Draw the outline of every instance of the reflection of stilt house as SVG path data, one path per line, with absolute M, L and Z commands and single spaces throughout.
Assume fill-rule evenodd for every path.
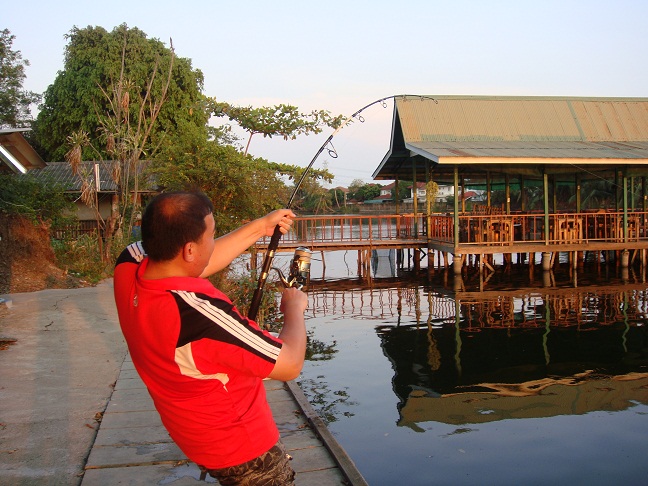
M 455 424 L 480 423 L 512 418 L 545 417 L 570 413 L 585 413 L 596 410 L 622 410 L 632 405 L 633 400 L 648 404 L 644 322 L 646 318 L 644 304 L 646 296 L 645 286 L 626 285 L 612 292 L 599 288 L 567 289 L 543 289 L 542 293 L 513 291 L 463 292 L 455 294 L 455 313 L 440 321 L 392 326 L 377 326 L 383 352 L 393 366 L 392 388 L 399 401 L 399 424 L 417 429 L 422 422 L 433 421 Z M 429 314 L 439 311 L 445 300 L 443 295 L 435 295 L 429 302 Z M 493 413 L 482 414 L 486 403 Z

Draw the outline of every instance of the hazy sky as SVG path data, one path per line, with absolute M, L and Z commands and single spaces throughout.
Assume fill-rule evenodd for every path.
M 501 1 L 493 0 L 307 1 L 216 1 L 120 1 L 101 2 L 25 0 L 3 4 L 1 28 L 8 28 L 16 37 L 13 47 L 31 62 L 24 87 L 42 94 L 62 67 L 66 35 L 72 27 L 101 26 L 109 31 L 124 22 L 168 44 L 171 37 L 177 55 L 188 59 L 205 74 L 205 94 L 234 104 L 261 106 L 289 103 L 308 111 L 319 108 L 348 116 L 377 99 L 397 94 L 547 95 L 648 97 L 648 28 L 648 0 L 573 0 Z M 377 104 L 363 113 L 366 122 L 346 127 L 332 140 L 339 158 L 322 153 L 315 166 L 327 166 L 336 177 L 333 186 L 347 185 L 356 177 L 368 181 L 388 149 L 392 111 L 391 101 L 386 109 Z M 249 152 L 273 161 L 307 165 L 331 131 L 294 141 L 253 139 Z

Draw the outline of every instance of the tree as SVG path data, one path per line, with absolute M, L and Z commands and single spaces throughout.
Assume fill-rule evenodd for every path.
M 380 195 L 381 189 L 381 185 L 374 183 L 368 183 L 363 186 L 360 191 L 360 196 L 362 201 L 374 199 Z
M 41 96 L 35 93 L 23 89 L 23 83 L 26 77 L 24 69 L 30 62 L 22 59 L 21 52 L 12 50 L 13 42 L 15 38 L 7 28 L 0 32 L 0 126 L 19 127 L 28 127 L 31 123 L 30 104 L 40 102 Z
M 346 207 L 347 196 L 343 190 L 339 188 L 334 188 L 329 190 L 330 194 L 331 201 L 333 205 L 336 209 L 341 209 Z
M 264 137 L 281 136 L 285 140 L 294 139 L 301 134 L 320 133 L 325 125 L 335 129 L 345 122 L 346 118 L 340 115 L 334 117 L 326 110 L 314 110 L 307 114 L 301 113 L 296 106 L 282 104 L 271 107 L 254 108 L 250 106 L 246 107 L 239 107 L 210 99 L 210 112 L 219 117 L 227 116 L 230 121 L 234 121 L 250 134 L 244 151 L 247 155 L 252 136 L 256 134 L 263 134 Z
M 414 183 L 410 181 L 397 181 L 391 191 L 393 201 L 401 201 L 409 197 L 410 195 L 409 187 Z
M 109 32 L 101 27 L 73 28 L 67 36 L 68 43 L 65 49 L 64 67 L 46 90 L 40 112 L 34 124 L 34 138 L 38 149 L 45 160 L 63 160 L 70 147 L 67 139 L 72 133 L 86 132 L 90 143 L 82 149 L 82 158 L 111 157 L 108 148 L 110 142 L 104 125 L 107 118 L 123 117 L 138 123 L 142 122 L 141 111 L 154 99 L 160 99 L 166 89 L 165 102 L 150 133 L 149 143 L 143 152 L 148 158 L 168 132 L 177 130 L 181 120 L 200 126 L 206 124 L 208 117 L 205 111 L 205 99 L 202 93 L 204 79 L 202 72 L 192 68 L 190 59 L 174 57 L 171 49 L 156 39 L 150 39 L 138 29 L 123 24 Z M 156 69 L 164 75 L 152 76 Z M 118 91 L 127 97 L 116 97 Z M 170 79 L 165 75 L 170 71 Z M 119 103 L 125 103 L 121 109 Z
M 359 191 L 361 187 L 365 185 L 365 182 L 361 179 L 354 179 L 350 184 L 348 187 L 348 198 L 351 199 L 357 199 L 357 194 Z
M 293 165 L 276 163 L 246 155 L 235 147 L 223 144 L 207 138 L 207 128 L 188 127 L 178 131 L 166 140 L 154 161 L 153 172 L 162 188 L 166 190 L 200 190 L 210 197 L 215 207 L 214 215 L 218 233 L 229 231 L 243 223 L 261 216 L 271 210 L 286 206 L 291 191 L 282 180 L 286 178 L 297 181 L 305 169 Z M 307 195 L 304 191 L 320 179 L 332 181 L 333 176 L 327 170 L 311 170 L 292 206 L 298 209 Z
M 157 54 L 148 65 L 142 60 L 135 60 L 136 66 L 130 66 L 132 59 L 127 56 L 134 38 L 136 44 L 142 40 L 139 31 L 130 30 L 124 25 L 118 30 L 121 37 L 121 58 L 117 75 L 108 86 L 98 85 L 101 101 L 93 100 L 96 120 L 95 138 L 84 130 L 73 131 L 67 138 L 69 150 L 65 154 L 65 158 L 70 164 L 74 173 L 80 178 L 82 185 L 82 201 L 94 211 L 99 228 L 98 241 L 104 260 L 109 262 L 113 235 L 119 236 L 125 223 L 129 235 L 138 206 L 140 160 L 143 155 L 153 155 L 164 138 L 164 132 L 156 131 L 159 120 L 169 100 L 174 78 L 175 66 L 175 55 L 172 47 L 162 55 Z M 108 155 L 112 176 L 118 187 L 116 209 L 106 221 L 102 218 L 98 209 L 98 197 L 93 172 L 84 172 L 81 162 L 84 157 L 84 151 L 92 157 L 101 161 Z M 181 115 L 176 118 L 172 118 L 173 112 L 167 110 L 169 117 L 165 123 L 179 126 L 191 126 L 196 120 L 188 120 Z M 127 74 L 137 71 L 148 77 L 142 79 L 141 86 L 133 83 Z M 98 106 L 106 106 L 101 111 Z
M 311 214 L 320 214 L 332 212 L 332 200 L 331 193 L 319 183 L 318 179 L 320 175 L 323 180 L 330 183 L 334 177 L 326 170 L 322 170 L 319 175 L 316 173 L 310 172 L 304 180 L 296 195 L 296 201 L 294 205 L 295 209 L 304 211 Z M 299 172 L 303 172 L 302 168 Z
M 202 73 L 192 70 L 190 61 L 175 57 L 172 47 L 167 49 L 160 41 L 147 38 L 141 31 L 122 25 L 109 33 L 101 27 L 71 30 L 66 51 L 65 68 L 47 90 L 43 107 L 36 124 L 37 139 L 42 149 L 51 158 L 66 158 L 77 172 L 85 189 L 82 196 L 89 206 L 97 206 L 91 174 L 83 174 L 80 161 L 90 159 L 108 163 L 115 169 L 113 177 L 120 187 L 120 215 L 105 221 L 96 213 L 107 245 L 102 251 L 108 258 L 112 236 L 135 212 L 138 183 L 137 162 L 143 157 L 154 161 L 154 170 L 164 187 L 176 189 L 198 188 L 209 194 L 216 205 L 219 230 L 225 231 L 281 205 L 288 198 L 283 178 L 297 179 L 302 169 L 248 157 L 231 144 L 236 142 L 228 129 L 215 130 L 206 124 L 216 102 L 202 95 Z M 326 112 L 314 112 L 313 116 L 301 115 L 295 107 L 277 110 L 268 108 L 232 110 L 253 132 L 294 138 L 300 134 L 317 132 L 325 124 L 336 125 L 337 121 Z M 333 179 L 327 171 L 312 170 L 310 177 Z M 220 103 L 222 116 L 229 105 Z
M 232 146 L 222 145 L 214 140 L 207 140 L 206 128 L 188 127 L 178 131 L 165 141 L 154 161 L 153 172 L 163 190 L 199 190 L 208 195 L 214 204 L 214 211 L 217 233 L 222 234 L 235 228 L 241 224 L 282 206 L 288 198 L 287 189 L 275 167 L 263 159 L 247 156 Z
M 373 199 L 380 195 L 381 189 L 381 185 L 374 183 L 365 183 L 360 179 L 354 179 L 349 186 L 349 192 L 348 196 L 350 199 L 354 199 L 358 201 L 364 201 L 368 200 Z
M 0 175 L 0 213 L 18 215 L 30 220 L 32 223 L 47 227 L 63 225 L 70 222 L 69 214 L 73 211 L 74 205 L 64 193 L 64 188 L 51 181 L 44 181 L 34 178 L 30 173 L 22 175 Z

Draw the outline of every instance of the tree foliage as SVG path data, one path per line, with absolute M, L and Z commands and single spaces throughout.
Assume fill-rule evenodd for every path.
M 111 48 L 116 47 L 117 35 L 121 36 L 118 66 L 110 64 L 108 85 L 101 84 L 102 80 L 98 78 L 96 89 L 101 99 L 89 96 L 94 109 L 94 118 L 86 118 L 82 123 L 91 123 L 92 131 L 76 130 L 67 135 L 64 156 L 81 183 L 81 201 L 93 210 L 98 226 L 102 231 L 97 235 L 99 247 L 106 262 L 111 259 L 113 236 L 120 238 L 124 228 L 129 235 L 138 205 L 140 161 L 143 156 L 151 157 L 172 127 L 177 130 L 180 125 L 204 124 L 206 119 L 199 105 L 201 96 L 200 91 L 194 82 L 196 97 L 195 107 L 185 110 L 177 107 L 171 112 L 168 107 L 172 91 L 179 86 L 173 48 L 149 51 L 150 56 L 132 57 L 128 54 L 138 47 L 151 47 L 145 36 L 135 29 L 123 25 L 113 31 L 114 36 L 100 38 Z M 87 157 L 105 164 L 104 157 L 110 157 L 109 167 L 112 178 L 117 186 L 117 200 L 109 217 L 105 220 L 99 212 L 95 176 L 92 171 L 83 171 L 82 160 Z M 78 60 L 88 54 L 93 60 L 97 54 L 87 44 L 88 33 L 95 33 L 100 30 L 88 28 L 83 35 L 78 32 L 73 36 L 67 51 L 69 57 Z M 79 71 L 86 67 L 86 63 L 70 69 L 71 78 L 77 77 Z M 135 83 L 131 77 L 135 72 L 140 77 Z M 193 109 L 203 115 L 193 117 Z M 94 75 L 103 71 L 95 67 Z
M 154 161 L 153 173 L 164 190 L 200 190 L 209 196 L 215 207 L 214 215 L 218 233 L 229 231 L 243 223 L 261 216 L 272 210 L 286 205 L 292 190 L 285 184 L 284 179 L 298 181 L 305 169 L 293 165 L 270 162 L 262 158 L 256 158 L 245 154 L 233 146 L 222 144 L 206 136 L 207 128 L 188 127 L 177 132 L 165 142 Z M 302 185 L 303 190 L 298 191 L 293 205 L 294 209 L 303 209 L 304 199 L 309 197 L 312 187 L 319 186 L 318 180 L 332 180 L 333 176 L 325 169 L 311 171 Z
M 348 198 L 351 199 L 362 202 L 363 201 L 374 199 L 380 195 L 382 185 L 375 183 L 366 183 L 360 179 L 356 179 L 351 182 L 348 189 L 349 189 Z
M 234 121 L 246 131 L 249 135 L 245 150 L 246 155 L 253 135 L 261 134 L 265 137 L 281 136 L 284 140 L 293 139 L 300 135 L 316 134 L 321 132 L 323 127 L 327 126 L 336 129 L 347 119 L 342 115 L 332 116 L 327 110 L 314 110 L 309 113 L 303 113 L 295 106 L 283 104 L 267 107 L 254 108 L 250 106 L 246 107 L 235 106 L 225 102 L 218 102 L 212 98 L 209 103 L 211 113 L 218 117 L 227 116 L 230 121 Z
M 48 90 L 36 124 L 36 139 L 45 158 L 53 160 L 67 159 L 75 168 L 80 160 L 108 160 L 119 163 L 114 178 L 120 187 L 121 220 L 127 213 L 127 195 L 138 188 L 135 181 L 122 178 L 125 173 L 137 173 L 133 166 L 140 158 L 153 161 L 151 171 L 165 190 L 198 189 L 208 194 L 214 203 L 217 228 L 221 233 L 286 204 L 291 190 L 285 182 L 298 180 L 304 168 L 251 157 L 236 147 L 234 134 L 227 128 L 216 129 L 207 125 L 208 117 L 213 114 L 235 121 L 252 136 L 259 133 L 266 137 L 280 136 L 289 140 L 308 133 L 320 133 L 325 126 L 336 128 L 345 120 L 322 110 L 304 114 L 297 107 L 286 105 L 258 108 L 233 106 L 202 96 L 203 81 L 202 72 L 192 69 L 190 60 L 175 57 L 173 51 L 155 39 L 148 39 L 143 32 L 124 24 L 109 32 L 100 27 L 73 28 L 68 36 L 64 67 Z M 319 180 L 331 181 L 333 177 L 328 171 L 315 169 L 310 171 L 295 201 L 295 207 L 313 207 L 320 211 L 328 210 L 328 198 L 323 198 Z M 121 221 L 105 221 L 106 233 L 109 237 Z M 92 205 L 92 194 L 88 193 L 87 201 Z
M 83 151 L 83 158 L 94 158 L 98 155 L 88 147 L 100 147 L 99 152 L 103 158 L 109 157 L 106 131 L 102 123 L 106 118 L 106 114 L 117 112 L 119 107 L 110 103 L 125 103 L 123 116 L 135 120 L 141 120 L 140 111 L 145 109 L 152 99 L 160 99 L 167 84 L 167 78 L 163 75 L 154 75 L 158 71 L 165 74 L 172 64 L 165 102 L 150 136 L 150 143 L 144 150 L 144 155 L 149 156 L 161 142 L 165 133 L 176 131 L 181 121 L 191 122 L 196 125 L 204 125 L 208 119 L 204 109 L 203 76 L 201 70 L 193 70 L 190 59 L 173 57 L 172 50 L 156 39 L 150 39 L 139 29 L 122 24 L 109 32 L 101 27 L 73 28 L 67 36 L 68 43 L 65 50 L 64 67 L 46 90 L 40 112 L 35 123 L 35 141 L 45 160 L 62 160 L 69 149 L 67 138 L 73 133 L 82 131 L 88 134 L 90 143 Z M 128 94 L 129 100 L 113 96 L 118 90 Z
M 223 145 L 206 137 L 206 128 L 188 126 L 176 132 L 162 145 L 159 155 L 155 156 L 153 172 L 162 188 L 166 190 L 200 190 L 209 196 L 215 207 L 214 215 L 218 234 L 231 230 L 243 223 L 282 206 L 288 198 L 287 189 L 275 167 L 263 159 L 247 156 L 232 146 Z
M 47 226 L 54 225 L 54 226 L 69 223 L 69 217 L 74 207 L 73 203 L 67 198 L 62 187 L 50 181 L 41 181 L 34 178 L 29 173 L 24 175 L 0 175 L 0 212 L 22 216 L 37 224 L 42 224 Z
M 333 203 L 332 194 L 325 188 L 314 181 L 307 190 L 301 204 L 302 209 L 310 214 L 322 214 L 331 213 L 333 210 Z
M 409 197 L 410 197 L 410 191 L 409 187 L 413 185 L 413 181 L 399 181 L 394 184 L 394 186 L 391 191 L 393 201 L 397 200 L 401 201 Z
M 334 177 L 326 168 L 321 170 L 313 170 L 308 173 L 295 193 L 294 208 L 311 214 L 323 214 L 332 212 L 333 208 L 333 201 L 331 193 L 321 185 L 320 179 L 330 183 Z M 298 172 L 295 176 L 295 186 L 302 177 L 304 170 L 303 168 L 298 168 Z
M 356 194 L 365 183 L 362 179 L 355 179 L 349 184 L 348 189 L 348 197 L 351 199 L 355 199 Z
M 19 127 L 28 127 L 31 122 L 30 104 L 40 102 L 40 95 L 23 89 L 23 83 L 26 77 L 25 67 L 29 65 L 29 61 L 22 58 L 21 52 L 12 50 L 13 42 L 15 38 L 7 28 L 0 32 L 0 126 Z

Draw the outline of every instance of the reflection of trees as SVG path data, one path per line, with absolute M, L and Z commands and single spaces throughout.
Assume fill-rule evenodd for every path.
M 346 408 L 357 404 L 350 400 L 348 393 L 345 389 L 335 391 L 329 389 L 328 385 L 320 376 L 315 379 L 306 379 L 302 378 L 299 383 L 300 387 L 308 398 L 310 403 L 317 409 L 318 413 L 327 424 L 337 421 L 341 415 L 348 416 L 353 416 L 354 414 L 348 410 L 341 410 L 341 408 Z M 332 360 L 337 352 L 337 341 L 328 344 L 313 337 L 313 331 L 307 331 L 307 340 L 306 361 L 327 361 Z
M 313 331 L 308 330 L 307 333 L 307 338 L 306 361 L 325 361 L 333 359 L 333 355 L 338 352 L 335 348 L 338 343 L 334 340 L 332 344 L 327 344 L 322 341 L 318 340 L 313 337 Z
M 413 389 L 426 390 L 434 395 L 472 391 L 483 388 L 483 383 L 520 383 L 551 377 L 573 376 L 593 369 L 607 375 L 621 375 L 633 372 L 645 372 L 648 368 L 648 333 L 645 327 L 624 319 L 619 313 L 617 320 L 598 323 L 594 320 L 580 325 L 563 322 L 547 323 L 543 316 L 544 308 L 536 308 L 536 318 L 517 325 L 512 321 L 495 320 L 487 324 L 483 319 L 480 325 L 465 325 L 465 320 L 460 316 L 459 321 L 432 328 L 425 326 L 380 326 L 377 330 L 384 352 L 394 367 L 393 390 L 402 401 Z M 549 300 L 549 316 L 553 315 L 558 302 Z M 606 306 L 616 299 L 602 299 L 600 303 Z M 482 306 L 473 303 L 471 312 Z M 488 310 L 482 309 L 488 316 Z
M 601 180 L 596 180 L 594 181 L 584 181 L 582 185 L 581 194 L 581 208 L 586 209 L 598 209 L 613 208 L 614 206 L 615 194 L 613 183 L 611 181 Z
M 625 376 L 648 371 L 648 330 L 644 324 L 648 319 L 648 291 L 634 284 L 613 288 L 557 288 L 525 291 L 459 292 L 452 298 L 433 292 L 427 293 L 429 312 L 426 325 L 419 319 L 421 302 L 416 298 L 416 325 L 387 325 L 376 328 L 384 354 L 391 361 L 394 372 L 392 383 L 401 410 L 412 396 L 433 397 L 470 393 L 492 392 L 493 388 L 511 390 L 526 383 L 558 382 L 584 375 L 586 380 Z
M 352 281 L 330 282 L 331 290 L 319 286 L 309 292 L 309 310 L 314 316 L 331 315 L 337 318 L 385 320 L 390 324 L 375 327 L 383 352 L 393 367 L 392 388 L 399 401 L 399 413 L 407 404 L 409 413 L 417 410 L 413 404 L 457 394 L 457 402 L 462 403 L 461 396 L 507 394 L 538 392 L 556 384 L 573 386 L 584 380 L 596 391 L 596 381 L 603 379 L 619 380 L 648 371 L 648 291 L 644 283 L 616 283 L 613 276 L 605 275 L 607 287 L 592 284 L 576 287 L 542 287 L 474 292 L 452 292 L 441 286 L 442 292 L 413 284 L 381 282 L 374 287 L 358 289 Z M 354 405 L 345 389 L 335 392 L 325 383 L 306 381 L 302 385 L 306 394 L 329 423 L 350 414 L 349 407 Z M 311 345 L 312 360 L 331 360 L 337 343 L 328 344 L 314 341 Z M 598 275 L 584 282 L 601 281 Z
M 316 409 L 318 413 L 325 423 L 329 424 L 337 421 L 341 416 L 350 417 L 356 415 L 350 411 L 350 407 L 356 406 L 357 402 L 351 401 L 346 388 L 341 390 L 334 391 L 330 389 L 327 383 L 319 376 L 317 380 L 313 379 L 306 379 L 302 378 L 299 382 L 299 386 L 307 397 L 309 401 Z
M 580 209 L 610 209 L 622 203 L 616 187 L 614 181 L 603 179 L 594 179 L 580 181 Z M 523 207 L 527 210 L 538 210 L 543 209 L 544 201 L 544 191 L 542 185 L 535 181 L 526 181 L 524 189 L 520 190 L 519 184 L 513 183 L 509 189 L 511 210 L 519 210 Z M 577 191 L 576 180 L 572 181 L 561 181 L 556 184 L 550 183 L 549 189 L 550 205 L 556 204 L 556 210 L 575 210 L 577 201 Z M 631 178 L 628 197 L 628 203 L 630 208 L 638 207 L 641 202 L 641 178 Z M 506 192 L 503 186 L 499 184 L 493 186 L 491 193 L 491 205 L 496 206 L 506 205 Z

